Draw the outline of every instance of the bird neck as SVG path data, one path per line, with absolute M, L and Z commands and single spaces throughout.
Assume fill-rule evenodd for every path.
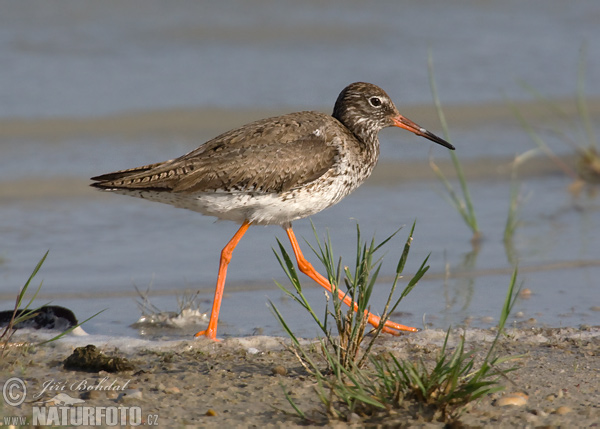
M 380 148 L 378 136 L 378 129 L 371 124 L 370 121 L 365 119 L 366 120 L 352 121 L 349 126 L 345 121 L 340 121 L 344 127 L 354 135 L 358 143 L 361 162 L 365 167 L 369 165 L 371 170 L 376 165 L 380 152 Z
M 350 131 L 365 148 L 369 148 L 372 150 L 379 148 L 378 134 L 379 130 L 368 118 L 356 116 L 353 111 L 339 109 L 337 104 L 332 116 L 336 119 Z

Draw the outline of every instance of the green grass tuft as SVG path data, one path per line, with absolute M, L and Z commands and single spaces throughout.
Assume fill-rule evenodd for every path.
M 302 287 L 291 259 L 279 242 L 279 251 L 275 253 L 293 286 L 293 292 L 278 284 L 283 291 L 310 313 L 324 337 L 317 339 L 321 356 L 302 345 L 273 303 L 270 307 L 292 341 L 290 349 L 300 360 L 303 366 L 316 380 L 316 392 L 325 409 L 325 415 L 335 419 L 348 419 L 353 413 L 377 421 L 387 418 L 392 410 L 411 410 L 428 420 L 436 420 L 453 423 L 467 404 L 504 388 L 498 381 L 516 368 L 503 365 L 514 357 L 498 357 L 496 347 L 518 294 L 515 288 L 518 270 L 514 271 L 502 309 L 495 339 L 481 361 L 472 350 L 465 351 L 466 338 L 462 334 L 452 352 L 449 348 L 450 328 L 432 365 L 420 358 L 416 363 L 399 359 L 391 352 L 374 355 L 371 350 L 375 340 L 381 333 L 381 324 L 374 332 L 366 347 L 362 346 L 366 322 L 363 311 L 341 310 L 341 300 L 333 293 L 333 311 L 328 305 L 323 319 L 318 317 L 302 293 Z M 353 297 L 360 310 L 369 309 L 370 292 L 381 267 L 381 258 L 373 257 L 398 231 L 377 245 L 374 240 L 363 243 L 357 225 L 357 256 L 353 270 L 341 266 L 341 261 L 334 258 L 330 237 L 322 245 L 315 231 L 317 245 L 313 249 L 321 261 L 335 289 L 343 279 L 349 295 Z M 383 322 L 419 281 L 428 269 L 427 258 L 396 300 L 392 296 L 409 256 L 415 225 L 413 224 L 397 266 L 397 272 L 382 317 Z M 288 395 L 284 394 L 299 417 L 312 423 Z M 337 337 L 332 334 L 331 324 L 337 328 Z
M 42 281 L 23 309 L 21 309 L 26 294 L 30 287 L 31 283 L 44 263 L 50 251 L 46 252 L 34 269 L 26 282 L 17 295 L 13 313 L 11 319 L 0 335 L 0 359 L 3 358 L 12 337 L 15 331 L 14 327 L 18 324 L 32 318 L 36 317 L 38 311 L 42 306 L 31 309 L 30 308 L 42 287 L 43 283 Z M 75 329 L 104 311 L 104 309 L 85 320 L 50 339 L 39 343 L 36 345 L 43 345 L 55 341 L 71 332 Z M 49 303 L 43 304 L 48 305 Z

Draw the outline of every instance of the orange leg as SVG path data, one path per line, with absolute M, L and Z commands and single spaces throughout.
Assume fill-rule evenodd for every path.
M 224 289 L 227 270 L 228 265 L 231 259 L 232 253 L 235 248 L 251 224 L 249 221 L 245 220 L 233 237 L 223 249 L 221 253 L 220 264 L 211 315 L 207 329 L 196 334 L 195 337 L 201 336 L 203 335 L 210 339 L 218 341 L 216 335 L 219 312 Z
M 332 292 L 332 287 L 328 280 L 318 273 L 310 263 L 304 258 L 294 233 L 290 224 L 290 226 L 285 229 L 296 257 L 299 270 L 330 292 Z M 409 327 L 387 320 L 382 331 L 393 334 L 398 335 L 398 331 L 404 331 L 417 332 L 418 328 Z M 358 311 L 358 305 L 352 301 L 350 297 L 340 290 L 338 288 L 338 296 L 347 306 L 353 306 L 354 310 Z M 378 327 L 380 322 L 380 317 L 365 311 L 368 318 L 368 322 L 373 326 Z

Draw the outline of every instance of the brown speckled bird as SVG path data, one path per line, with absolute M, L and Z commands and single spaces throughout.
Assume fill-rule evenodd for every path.
M 216 340 L 218 316 L 224 288 L 227 268 L 234 249 L 250 225 L 281 225 L 285 230 L 291 243 L 300 271 L 331 292 L 332 288 L 328 280 L 318 273 L 303 256 L 291 226 L 293 221 L 315 214 L 335 204 L 363 183 L 371 175 L 380 153 L 378 133 L 381 129 L 392 126 L 403 128 L 453 150 L 452 145 L 401 115 L 389 97 L 381 88 L 369 83 L 357 82 L 345 87 L 337 99 L 332 116 L 312 111 L 299 112 L 257 121 L 219 135 L 191 152 L 173 160 L 106 174 L 92 178 L 94 187 L 120 194 L 128 195 L 168 204 L 239 223 L 241 227 L 221 252 L 220 265 L 211 316 L 207 329 L 196 334 Z M 417 330 L 387 320 L 384 330 L 391 333 Z M 378 326 L 380 318 L 370 313 L 367 320 L 374 326 Z M 345 303 L 356 308 L 350 297 L 338 292 Z

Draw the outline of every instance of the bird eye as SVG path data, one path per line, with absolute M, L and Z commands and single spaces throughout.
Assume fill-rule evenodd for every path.
M 371 105 L 371 106 L 376 107 L 380 107 L 382 103 L 381 99 L 378 97 L 372 97 L 368 100 Z

